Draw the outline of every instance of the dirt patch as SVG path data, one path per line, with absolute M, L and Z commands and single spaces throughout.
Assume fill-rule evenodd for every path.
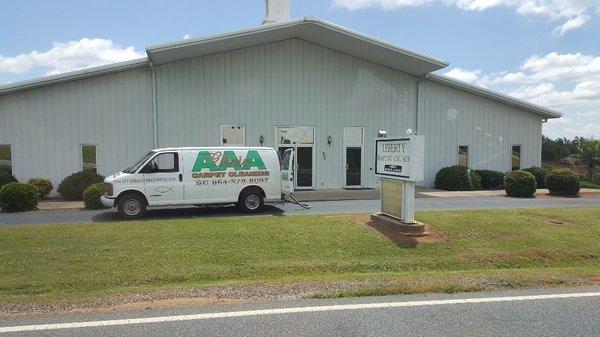
M 425 224 L 425 231 L 429 233 L 429 235 L 421 237 L 408 236 L 400 233 L 401 229 L 393 226 L 381 224 L 371 220 L 370 215 L 351 215 L 353 216 L 346 216 L 351 220 L 377 231 L 396 244 L 404 247 L 409 246 L 411 247 L 420 244 L 427 244 L 445 242 L 446 240 L 446 236 L 431 224 Z

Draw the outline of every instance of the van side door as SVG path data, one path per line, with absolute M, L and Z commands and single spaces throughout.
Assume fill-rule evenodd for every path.
M 145 192 L 150 206 L 169 205 L 183 204 L 184 191 L 183 178 L 182 174 L 183 170 L 181 158 L 179 151 L 168 151 L 159 153 L 152 158 L 140 171 L 143 175 L 145 186 Z

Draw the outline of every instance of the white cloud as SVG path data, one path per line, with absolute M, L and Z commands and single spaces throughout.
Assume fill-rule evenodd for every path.
M 477 80 L 480 74 L 481 74 L 481 70 L 472 70 L 472 71 L 461 69 L 463 68 L 455 68 L 443 74 L 445 75 L 462 81 L 472 83 L 476 80 Z
M 190 39 L 191 37 L 191 35 L 190 34 L 186 34 L 181 38 L 184 40 Z
M 600 4 L 598 0 L 332 0 L 335 7 L 345 8 L 352 11 L 361 9 L 374 7 L 389 10 L 412 6 L 421 6 L 437 2 L 456 7 L 462 10 L 471 11 L 482 11 L 499 6 L 513 8 L 519 15 L 539 15 L 544 16 L 553 21 L 562 21 L 562 23 L 553 30 L 553 34 L 560 36 L 573 29 L 579 28 L 589 21 L 590 17 L 587 13 L 600 8 Z
M 55 42 L 49 50 L 41 52 L 36 50 L 14 56 L 4 56 L 0 55 L 0 72 L 5 72 L 15 74 L 19 74 L 24 73 L 38 67 L 42 68 L 46 70 L 46 75 L 50 75 L 85 68 L 138 58 L 146 56 L 143 52 L 137 52 L 133 46 L 125 47 L 117 45 L 111 40 L 98 38 L 83 38 L 79 41 Z

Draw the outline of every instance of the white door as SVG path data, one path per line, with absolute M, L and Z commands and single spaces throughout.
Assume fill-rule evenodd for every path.
M 283 154 L 282 161 L 281 176 L 282 192 L 285 194 L 291 194 L 294 190 L 294 150 L 290 148 L 285 150 Z
M 276 137 L 278 150 L 281 156 L 289 148 L 294 150 L 293 168 L 294 172 L 294 188 L 297 190 L 309 190 L 314 188 L 315 174 L 315 160 L 314 141 L 315 127 L 306 127 L 288 126 L 290 127 L 276 126 Z
M 145 191 L 150 206 L 158 205 L 181 204 L 183 201 L 184 189 L 183 185 L 182 164 L 180 161 L 180 156 L 178 152 L 164 152 L 158 154 L 146 164 L 140 173 L 142 173 L 145 186 Z

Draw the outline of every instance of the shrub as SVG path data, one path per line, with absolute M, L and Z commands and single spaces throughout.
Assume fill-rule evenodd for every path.
M 488 170 L 477 170 L 473 171 L 481 178 L 481 185 L 483 189 L 499 189 L 503 187 L 504 177 L 504 173 L 498 171 Z
M 14 182 L 18 182 L 18 180 L 11 174 L 6 171 L 0 171 L 0 187 L 1 187 L 6 184 Z
M 577 195 L 579 192 L 581 186 L 581 182 L 578 174 L 568 169 L 564 168 L 551 170 L 546 176 L 545 181 L 548 188 L 551 194 L 562 195 Z
M 513 197 L 532 197 L 535 193 L 537 185 L 535 177 L 529 172 L 521 170 L 516 170 L 506 174 L 504 181 L 505 190 L 507 195 Z
M 526 171 L 534 175 L 537 185 L 538 188 L 544 188 L 546 187 L 545 178 L 549 171 L 549 170 L 543 167 L 534 167 L 536 166 L 524 169 L 524 171 Z
M 453 191 L 466 190 L 473 190 L 481 188 L 481 178 L 472 170 L 466 167 L 457 165 L 440 169 L 436 175 L 434 184 L 436 188 L 440 189 Z
M 103 208 L 100 198 L 104 193 L 104 183 L 96 183 L 86 188 L 83 193 L 83 199 L 86 209 L 99 209 Z
M 0 188 L 0 208 L 6 212 L 16 212 L 34 210 L 38 202 L 39 196 L 39 191 L 32 185 L 16 182 L 12 182 L 5 185 Z
M 46 199 L 51 191 L 53 190 L 53 185 L 49 180 L 41 178 L 33 178 L 28 181 L 28 184 L 32 185 L 37 188 L 40 194 L 40 199 Z
M 64 179 L 59 185 L 57 190 L 60 195 L 67 200 L 82 200 L 83 196 L 83 191 L 88 187 L 99 182 L 103 182 L 104 178 L 96 173 L 91 171 L 80 171 L 69 176 Z

